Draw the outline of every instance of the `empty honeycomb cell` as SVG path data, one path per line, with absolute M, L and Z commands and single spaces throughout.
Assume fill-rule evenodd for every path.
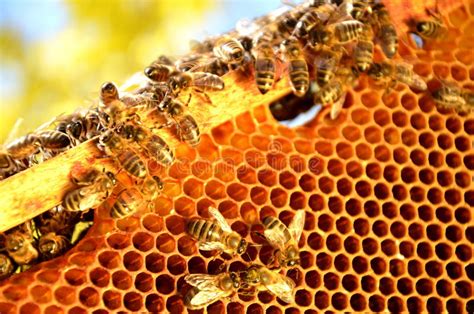
M 335 309 L 340 311 L 345 309 L 348 305 L 348 300 L 346 295 L 342 293 L 338 292 L 334 294 L 333 294 L 331 299 L 331 303 L 332 305 Z
M 405 149 L 406 148 L 397 148 L 393 150 L 393 158 L 398 164 L 402 164 L 408 161 L 408 154 Z
M 79 292 L 79 299 L 82 304 L 88 307 L 93 307 L 98 305 L 100 301 L 100 296 L 97 290 L 91 287 L 86 287 Z
M 376 257 L 370 261 L 370 263 L 371 267 L 375 274 L 380 274 L 378 275 L 385 273 L 387 269 L 387 267 L 386 263 L 384 259 L 380 257 Z
M 26 303 L 21 306 L 19 314 L 37 314 L 41 313 L 39 306 L 33 303 Z M 0 309 L 1 311 L 1 307 Z
M 397 129 L 392 127 L 388 127 L 390 128 L 385 129 L 383 133 L 383 136 L 384 140 L 386 143 L 394 145 L 399 143 L 400 141 L 400 137 L 399 133 Z
M 108 308 L 112 310 L 119 308 L 121 306 L 122 294 L 117 291 L 112 290 L 108 290 L 103 293 L 102 298 L 104 305 Z
M 423 188 L 414 186 L 410 190 L 410 197 L 412 201 L 416 202 L 420 202 L 424 201 L 425 197 L 425 192 Z
M 429 113 L 434 110 L 435 107 L 436 109 L 436 105 L 434 101 L 431 96 L 425 95 L 424 95 L 420 97 L 418 101 L 418 104 L 421 110 L 425 113 Z M 442 121 L 440 121 L 440 124 L 433 127 L 438 127 L 440 128 L 436 130 L 438 130 L 444 127 L 443 126 Z M 433 128 L 430 120 L 430 126 L 433 130 Z
M 431 67 L 428 63 L 424 62 L 420 62 L 413 65 L 413 71 L 417 74 L 424 77 L 428 77 L 431 73 Z
M 380 145 L 374 148 L 374 155 L 377 160 L 383 162 L 387 162 L 390 160 L 391 152 L 389 148 L 384 145 Z
M 353 254 L 357 253 L 360 249 L 360 244 L 358 239 L 352 236 L 348 236 L 344 241 L 344 247 L 346 251 L 350 254 Z
M 400 100 L 403 107 L 408 110 L 412 110 L 416 108 L 417 108 L 417 100 L 413 94 L 409 93 L 404 93 Z M 421 118 L 423 118 L 424 117 L 420 114 L 416 114 L 413 116 L 417 116 Z
M 149 253 L 145 258 L 145 265 L 147 270 L 151 272 L 156 273 L 160 272 L 164 269 L 165 263 L 165 258 L 161 255 L 157 253 Z
M 465 67 L 457 64 L 451 66 L 451 75 L 454 80 L 462 82 L 463 81 L 467 79 L 468 75 L 468 74 Z
M 63 305 L 69 305 L 73 304 L 76 300 L 76 296 L 75 289 L 69 287 L 63 286 L 61 286 L 54 291 L 54 296 L 56 301 Z M 42 296 L 42 301 L 38 299 L 34 301 L 40 303 L 45 303 L 50 301 L 51 299 L 51 293 L 49 292 L 49 298 L 43 299 L 45 295 L 48 295 L 45 291 L 42 291 L 40 295 Z M 31 294 L 35 300 L 35 298 L 36 293 L 31 292 Z M 49 291 L 49 288 L 47 290 Z
M 408 146 L 412 146 L 416 144 L 418 144 L 418 139 L 416 133 L 410 129 L 407 129 L 402 132 L 402 141 L 404 145 Z
M 305 170 L 306 168 L 306 160 L 301 157 L 297 155 L 291 155 L 289 159 L 289 164 L 292 169 L 296 172 L 301 172 Z
M 458 259 L 462 261 L 469 261 L 472 257 L 472 249 L 467 245 L 461 244 L 457 246 L 456 247 L 455 253 Z
M 374 193 L 378 200 L 379 199 L 385 199 L 389 197 L 390 193 L 389 189 L 386 184 L 381 183 L 377 183 L 374 188 Z
M 352 191 L 352 185 L 351 181 L 345 178 L 343 178 L 337 181 L 337 189 L 339 193 L 339 194 L 344 196 L 349 195 Z
M 239 180 L 243 183 L 248 184 L 253 184 L 257 182 L 257 178 L 255 170 L 251 168 L 244 165 L 242 166 L 240 166 L 237 170 L 237 176 Z
M 441 260 L 445 260 L 449 259 L 452 255 L 452 247 L 445 243 L 438 243 L 437 245 L 436 243 L 435 250 L 436 254 Z
M 474 119 L 467 119 L 464 123 L 464 130 L 467 134 L 472 135 L 474 134 Z M 459 121 L 458 119 L 457 121 Z
M 161 231 L 163 228 L 163 218 L 157 215 L 153 214 L 147 214 L 149 215 L 145 215 L 142 219 L 142 223 L 143 227 L 149 231 L 156 233 L 157 232 Z
M 444 134 L 440 134 L 437 139 L 438 146 L 442 149 L 445 150 L 450 148 L 453 144 L 452 137 L 451 139 L 450 135 Z
M 361 274 L 367 272 L 369 267 L 368 264 L 369 264 L 366 258 L 362 256 L 356 256 L 352 261 L 352 266 L 355 272 L 359 274 Z
M 126 232 L 133 232 L 139 228 L 140 226 L 140 218 L 136 216 L 128 216 L 130 217 L 123 218 L 116 221 L 116 225 L 119 230 Z M 100 233 L 103 234 L 107 232 L 105 232 Z
M 331 234 L 327 237 L 326 242 L 326 246 L 330 251 L 335 252 L 339 251 L 340 250 L 342 246 L 341 239 L 335 234 Z
M 196 254 L 197 250 L 196 247 L 195 242 L 191 237 L 186 235 L 178 239 L 178 251 L 182 254 L 186 256 L 190 256 Z
M 145 306 L 147 311 L 153 313 L 163 312 L 164 308 L 164 302 L 162 297 L 157 294 L 148 294 L 146 297 L 145 302 Z
M 173 255 L 167 258 L 167 268 L 170 273 L 174 275 L 178 275 L 184 273 L 186 269 L 186 262 L 181 256 L 177 255 Z
M 386 181 L 390 182 L 394 182 L 398 180 L 399 176 L 399 171 L 397 167 L 390 165 L 388 165 L 384 167 L 383 172 L 383 176 Z
M 264 204 L 267 200 L 268 197 L 266 189 L 265 189 L 261 187 L 253 187 L 250 192 L 250 196 L 252 200 L 252 202 L 256 204 L 256 205 L 260 205 Z
M 3 291 L 3 296 L 7 299 L 13 301 L 18 301 L 24 299 L 27 295 L 27 287 L 18 285 L 20 286 L 10 286 Z M 48 288 L 47 288 L 43 286 L 38 286 L 33 289 L 32 288 L 32 293 L 36 293 L 37 295 L 38 300 L 42 297 L 38 293 L 42 292 L 43 289 L 45 293 L 50 295 L 51 293 Z
M 470 298 L 472 295 L 472 283 L 468 282 L 464 280 L 462 280 L 455 283 L 455 290 L 457 295 L 462 298 Z
M 446 310 L 450 313 L 459 313 L 463 312 L 463 306 L 461 301 L 456 299 L 451 299 L 446 302 Z
M 374 222 L 373 227 L 372 225 L 372 230 L 377 236 L 382 237 L 388 234 L 388 228 L 389 230 L 387 223 L 381 220 Z
M 369 238 L 365 238 L 362 242 L 362 248 L 365 254 L 366 253 L 367 255 L 371 255 L 376 253 L 378 249 L 378 242 L 373 239 Z
M 371 127 L 367 127 L 364 131 L 364 135 L 365 139 L 367 142 L 372 144 L 380 142 L 382 137 L 381 131 L 378 127 L 374 126 L 369 126 Z
M 110 273 L 105 269 L 100 267 L 94 268 L 96 269 L 91 270 L 89 274 L 91 282 L 96 286 L 101 287 L 105 287 L 109 284 L 110 278 Z
M 459 264 L 455 262 L 451 262 L 446 265 L 446 269 L 448 276 L 452 279 L 458 279 L 462 274 L 462 266 Z
M 356 145 L 356 155 L 359 159 L 366 160 L 370 159 L 372 156 L 372 150 L 370 146 L 368 144 L 364 143 L 360 143 Z M 348 156 L 347 158 L 349 158 Z
M 344 272 L 348 270 L 350 266 L 350 262 L 347 256 L 342 253 L 342 254 L 337 255 L 335 259 L 334 260 L 334 266 L 338 272 Z
M 334 182 L 331 178 L 324 176 L 325 177 L 320 177 L 320 178 L 318 182 L 319 189 L 324 193 L 327 194 L 331 193 L 334 189 Z
M 268 137 L 267 136 L 259 135 L 253 135 L 251 138 L 251 144 L 256 148 L 259 150 L 264 151 L 268 151 L 273 149 L 273 147 L 272 143 Z
M 318 229 L 326 232 L 332 230 L 333 226 L 333 219 L 330 215 L 324 214 L 320 216 L 318 220 Z
M 336 222 L 336 228 L 341 234 L 345 234 L 352 230 L 352 225 L 350 220 L 346 217 L 340 217 Z
M 343 204 L 344 206 L 342 199 L 338 197 L 330 197 L 328 201 L 328 207 L 330 210 L 332 212 L 336 214 L 341 213 L 343 210 Z
M 158 197 L 156 201 L 155 202 L 155 213 L 161 216 L 165 216 L 168 215 L 171 210 L 173 206 L 173 203 L 171 199 L 167 197 Z
M 211 133 L 214 140 L 217 144 L 229 144 L 230 140 L 230 138 L 234 132 L 234 127 L 232 122 L 231 121 L 227 121 L 227 122 L 221 124 L 213 128 L 212 127 Z
M 304 269 L 306 269 L 312 267 L 314 264 L 314 256 L 312 253 L 305 251 L 300 251 L 300 266 Z
M 407 198 L 408 196 L 408 192 L 404 185 L 400 184 L 397 184 L 392 187 L 392 191 L 393 197 L 397 200 L 401 201 Z
M 361 136 L 361 133 L 359 128 L 355 126 L 350 125 L 346 125 L 342 130 L 342 135 L 349 141 L 354 142 L 358 140 Z M 332 147 L 330 143 L 326 142 L 324 142 L 325 144 L 329 146 L 328 150 L 332 150 Z M 318 145 L 316 145 L 316 150 L 318 147 Z
M 66 280 L 70 285 L 77 286 L 81 285 L 85 283 L 87 279 L 87 275 L 85 271 L 80 269 L 74 268 L 73 269 L 69 269 L 65 274 L 64 276 Z
M 459 207 L 461 208 L 456 209 L 455 214 L 456 220 L 460 223 L 462 224 L 467 223 L 471 220 L 471 213 L 469 209 L 464 207 Z
M 199 180 L 193 179 L 195 178 L 190 178 L 183 183 L 183 192 L 187 195 L 195 199 L 196 199 L 202 196 L 203 192 L 203 183 Z
M 359 214 L 361 212 L 362 208 L 360 203 L 357 199 L 351 198 L 346 202 L 346 206 L 345 208 L 347 213 L 351 215 L 351 216 L 355 216 Z
M 354 154 L 352 146 L 348 143 L 344 142 L 339 142 L 336 146 L 336 152 L 339 157 L 343 159 L 347 159 L 351 158 Z
M 272 302 L 274 298 L 272 294 L 266 291 L 263 291 L 259 292 L 257 297 L 260 302 L 265 304 L 268 303 Z
M 156 240 L 156 246 L 158 250 L 164 253 L 169 253 L 175 250 L 175 242 L 174 238 L 170 235 L 166 233 L 163 233 L 158 236 Z
M 123 302 L 125 307 L 129 310 L 134 312 L 138 311 L 142 308 L 143 304 L 143 299 L 142 297 L 139 293 L 135 292 L 129 292 L 124 295 L 124 297 Z
M 435 138 L 431 133 L 427 132 L 424 132 L 419 135 L 419 142 L 421 145 L 422 146 L 428 149 L 429 148 L 433 147 L 435 143 Z
M 423 271 L 423 269 L 422 265 L 419 261 L 415 260 L 410 260 L 408 263 L 408 272 L 411 276 L 415 278 L 421 275 Z
M 405 257 L 410 257 L 414 255 L 414 246 L 412 242 L 407 241 L 403 241 L 402 243 L 401 241 L 399 248 L 400 254 L 401 254 Z
M 406 114 L 402 111 L 396 111 L 392 113 L 392 119 L 394 124 L 398 127 L 405 127 L 408 123 L 408 118 Z M 402 139 L 408 135 L 406 135 L 404 136 L 402 132 Z M 413 132 L 409 132 L 413 134 L 415 133 Z M 408 131 L 410 130 L 407 130 L 404 132 Z M 404 143 L 406 142 L 404 141 L 403 141 Z
M 315 144 L 315 148 L 317 152 L 323 156 L 331 156 L 333 153 L 333 147 L 331 143 L 326 141 L 317 141 Z
M 468 205 L 473 206 L 474 206 L 474 191 L 470 190 L 470 191 L 465 192 L 464 196 L 464 200 Z M 472 240 L 471 242 L 473 242 Z
M 402 180 L 406 183 L 411 183 L 415 182 L 417 176 L 416 174 L 416 170 L 410 167 L 404 167 L 401 172 L 401 176 Z
M 258 181 L 262 184 L 266 186 L 272 186 L 276 184 L 277 180 L 277 176 L 276 172 L 270 169 L 263 169 L 258 172 Z
M 350 299 L 350 304 L 353 310 L 356 311 L 361 311 L 365 310 L 367 306 L 367 302 L 365 297 L 361 294 L 357 293 L 353 295 L 352 295 Z
M 381 249 L 387 256 L 391 256 L 395 255 L 397 251 L 397 247 L 395 241 L 394 241 L 390 239 L 386 239 L 381 242 Z
M 156 290 L 162 294 L 170 294 L 174 289 L 174 278 L 166 274 L 162 274 L 156 278 Z
M 245 152 L 245 159 L 248 164 L 252 167 L 254 168 L 258 168 L 264 165 L 266 161 L 265 157 L 260 151 L 256 150 L 249 150 Z
M 172 215 L 166 218 L 166 226 L 169 231 L 174 235 L 178 235 L 185 232 L 185 228 L 186 224 L 185 220 L 181 217 L 176 215 Z M 142 241 L 146 238 L 147 241 L 151 235 L 144 233 L 138 233 L 135 237 L 134 235 L 134 240 L 137 236 L 137 235 L 141 235 L 141 236 L 137 238 L 137 243 L 138 243 Z M 149 246 L 145 245 L 145 246 L 141 245 L 139 246 L 147 248 Z M 138 247 L 136 248 L 141 250 L 143 250 Z M 143 251 L 146 251 L 150 249 L 147 249 Z
M 433 171 L 430 169 L 421 169 L 423 170 L 419 171 L 419 178 L 422 183 L 429 185 L 433 183 L 435 179 L 435 175 Z
M 369 297 L 369 306 L 370 310 L 376 312 L 380 312 L 384 310 L 385 308 L 385 301 L 383 297 L 378 295 L 373 295 Z
M 372 189 L 371 184 L 365 181 L 360 181 L 356 183 L 355 188 L 356 191 L 359 196 L 364 197 L 368 197 L 372 193 Z
M 469 140 L 467 137 L 463 136 L 457 136 L 455 140 L 455 146 L 457 150 L 463 152 L 467 151 L 471 151 L 472 147 L 471 142 L 473 140 Z M 473 158 L 467 156 L 464 158 Z M 466 160 L 464 163 L 467 165 Z M 472 166 L 471 169 L 473 168 Z
M 98 260 L 101 265 L 106 268 L 111 269 L 116 268 L 120 265 L 121 261 L 120 255 L 116 252 L 112 251 L 105 251 L 101 253 L 100 253 L 98 257 Z
M 191 171 L 193 175 L 194 176 L 202 180 L 204 180 L 209 179 L 212 175 L 212 166 L 210 162 L 208 161 L 203 160 L 199 160 L 195 162 L 194 162 L 191 167 Z
M 397 216 L 398 214 L 398 206 L 396 205 L 392 202 L 384 202 L 382 206 L 382 211 L 385 217 L 386 216 L 388 218 L 393 218 Z
M 324 127 L 318 128 L 318 136 L 322 138 L 329 139 L 336 139 L 339 135 L 339 131 L 335 128 L 332 126 L 326 126 L 328 127 Z
M 68 314 L 86 314 L 89 312 L 83 308 L 78 306 L 75 306 L 71 308 L 68 312 Z
M 442 63 L 437 63 L 432 66 L 434 75 L 442 79 L 447 79 L 450 74 L 450 72 L 449 68 L 446 64 Z
M 318 253 L 316 257 L 316 265 L 319 269 L 324 270 L 328 270 L 332 265 L 332 258 L 329 254 L 323 253 Z
M 362 166 L 359 162 L 355 161 L 351 161 L 346 164 L 346 171 L 349 176 L 353 178 L 357 178 L 361 176 L 363 174 L 363 170 Z
M 371 293 L 375 291 L 377 287 L 377 282 L 375 278 L 371 276 L 367 275 L 361 278 L 361 285 L 362 289 L 366 292 Z
M 449 167 L 454 168 L 461 166 L 461 162 L 462 163 L 460 155 L 456 153 L 450 153 L 446 155 L 446 163 Z M 466 159 L 467 155 L 465 158 L 465 163 L 467 168 L 472 170 L 473 168 L 474 170 L 474 163 L 468 163 L 469 159 Z
M 377 92 L 373 91 L 369 91 L 367 92 L 362 94 L 361 96 L 361 100 L 364 105 L 369 108 L 375 107 L 379 102 L 379 96 Z
M 453 205 L 455 205 L 461 202 L 462 196 L 460 192 L 458 190 L 454 189 L 447 189 L 444 194 L 444 198 L 448 204 Z
M 455 175 L 455 179 L 456 185 L 457 185 L 462 188 L 467 188 L 471 183 L 473 179 L 472 178 L 468 173 L 464 172 L 457 172 Z
M 359 284 L 359 279 L 355 276 L 351 274 L 347 274 L 343 276 L 342 281 L 342 285 L 345 290 L 349 292 L 353 292 L 354 291 L 358 288 Z
M 211 180 L 205 184 L 205 191 L 206 195 L 215 200 L 221 199 L 225 197 L 225 185 L 220 182 L 216 180 Z

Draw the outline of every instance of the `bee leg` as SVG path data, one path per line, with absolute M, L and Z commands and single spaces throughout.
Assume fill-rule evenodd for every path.
M 209 104 L 214 106 L 208 94 L 204 91 L 199 89 L 195 89 L 196 92 L 200 93 L 199 95 L 203 98 L 204 98 L 207 103 L 209 103 Z

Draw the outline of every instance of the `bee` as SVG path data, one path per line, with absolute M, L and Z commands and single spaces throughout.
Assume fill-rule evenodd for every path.
M 255 61 L 255 72 L 256 70 L 255 78 L 258 89 L 263 94 L 267 93 L 272 87 L 274 83 L 275 77 L 275 71 L 276 67 L 275 60 L 275 54 L 273 50 L 272 44 L 273 38 L 273 34 L 267 27 L 258 35 L 255 41 L 255 47 L 254 51 Z
M 30 133 L 19 138 L 5 145 L 5 149 L 8 154 L 14 159 L 19 160 L 25 159 L 33 155 L 38 153 L 41 149 L 42 145 L 42 141 L 40 137 L 36 134 Z
M 448 29 L 440 19 L 433 19 L 429 20 L 417 21 L 415 26 L 416 32 L 419 36 L 425 39 L 434 39 L 439 38 L 443 36 L 447 33 Z
M 390 18 L 388 11 L 382 3 L 378 3 L 373 6 L 374 18 L 377 31 L 377 37 L 379 38 L 381 47 L 385 55 L 389 58 L 393 58 L 398 50 L 398 38 L 396 29 Z
M 294 303 L 294 291 L 295 283 L 289 278 L 275 271 L 260 265 L 252 265 L 244 271 L 241 280 L 243 286 L 252 286 L 257 288 L 257 290 L 263 291 L 267 290 L 282 300 L 287 303 Z
M 215 221 L 200 219 L 194 219 L 189 221 L 187 225 L 187 232 L 199 242 L 199 249 L 207 251 L 210 250 L 217 250 L 231 254 L 242 254 L 246 251 L 248 243 L 237 232 L 233 231 L 219 211 L 215 208 L 211 207 L 209 209 L 210 214 L 215 218 Z
M 372 64 L 373 60 L 374 49 L 372 28 L 368 25 L 364 25 L 364 29 L 361 34 L 355 46 L 354 51 L 354 62 L 357 68 L 361 72 L 365 72 L 369 69 L 371 64 Z
M 69 136 L 62 132 L 54 130 L 46 130 L 38 132 L 37 134 L 40 139 L 43 148 L 53 152 L 59 152 L 64 150 L 71 146 L 71 141 Z
M 68 238 L 62 235 L 58 235 L 53 232 L 51 232 L 41 236 L 39 239 L 38 249 L 44 259 L 48 260 L 58 256 L 62 254 L 69 249 L 71 243 Z
M 7 151 L 1 151 L 0 149 L 0 180 L 4 179 L 5 178 L 14 173 L 16 173 L 23 169 L 14 159 Z
M 171 76 L 172 75 L 177 71 L 175 67 L 171 65 L 164 64 L 158 63 L 154 63 L 144 69 L 144 74 L 150 79 L 156 82 L 167 82 Z
M 309 78 L 308 67 L 306 62 L 304 56 L 301 46 L 297 38 L 292 36 L 281 43 L 281 50 L 283 54 L 285 61 L 289 63 L 288 68 L 289 75 L 291 84 L 293 89 L 293 92 L 296 96 L 301 97 L 306 93 L 309 87 Z
M 169 56 L 164 55 L 160 55 L 155 62 L 156 63 L 158 63 L 168 65 L 173 65 L 174 63 L 174 58 Z
M 307 38 L 311 30 L 315 28 L 316 26 L 324 24 L 331 16 L 338 7 L 332 4 L 326 3 L 317 6 L 317 7 L 308 8 L 306 12 L 298 21 L 293 32 L 294 36 L 300 39 Z
M 393 87 L 396 83 L 398 81 L 411 87 L 423 91 L 427 89 L 427 85 L 425 81 L 418 75 L 414 73 L 412 65 L 402 62 L 392 62 L 384 61 L 380 63 L 373 63 L 370 68 L 368 72 L 369 77 L 377 81 L 388 81 L 388 88 Z
M 164 185 L 161 179 L 161 178 L 155 175 L 156 176 L 150 176 L 145 179 L 142 185 L 141 192 L 142 194 L 146 196 L 149 201 L 151 206 L 152 203 L 157 197 L 160 193 L 161 189 L 162 191 L 164 187 Z
M 330 46 L 334 44 L 344 44 L 354 40 L 358 39 L 360 35 L 364 29 L 364 24 L 358 21 L 354 20 L 348 20 L 335 23 L 328 26 L 320 26 L 316 27 L 312 30 L 310 34 L 309 41 L 312 46 L 323 45 Z
M 200 131 L 196 121 L 191 115 L 186 113 L 184 107 L 186 106 L 178 100 L 174 98 L 167 96 L 158 107 L 158 110 L 166 113 L 171 123 L 173 123 L 177 126 L 179 139 L 185 142 L 194 147 L 198 145 L 200 141 Z
M 223 36 L 217 40 L 214 46 L 213 51 L 214 55 L 223 62 L 229 66 L 229 68 L 234 70 L 241 66 L 244 61 L 245 55 L 245 50 L 241 43 L 236 39 L 232 37 L 228 36 Z
M 324 86 L 330 81 L 334 78 L 336 70 L 342 57 L 342 47 L 338 45 L 331 47 L 331 49 L 327 48 L 323 48 L 320 54 L 318 59 L 315 63 L 316 69 L 316 80 L 319 86 Z
M 149 130 L 137 124 L 128 123 L 118 128 L 117 133 L 127 140 L 133 142 L 135 142 L 139 145 L 145 150 L 149 157 L 156 160 L 164 165 L 171 165 L 174 161 L 174 155 L 171 149 L 161 137 L 153 133 Z
M 355 1 L 350 1 L 352 2 L 352 6 L 351 15 L 354 19 L 361 21 L 365 21 L 367 14 L 371 14 L 372 10 L 371 8 L 374 4 L 374 0 L 353 0 Z
M 200 274 L 190 274 L 185 277 L 186 282 L 194 287 L 184 296 L 184 303 L 187 308 L 193 310 L 202 308 L 217 301 L 217 300 L 229 297 L 240 288 L 241 280 L 237 272 L 227 272 L 216 275 Z
M 192 53 L 201 54 L 212 52 L 215 44 L 216 40 L 215 38 L 209 38 L 201 42 L 197 40 L 190 40 L 189 45 L 190 50 Z
M 268 216 L 262 221 L 265 228 L 264 236 L 273 247 L 277 249 L 276 256 L 280 266 L 287 267 L 293 267 L 299 264 L 299 253 L 298 242 L 304 226 L 305 211 L 301 210 L 296 212 L 290 225 L 287 227 L 278 219 L 272 216 Z
M 140 179 L 144 178 L 147 174 L 147 170 L 146 165 L 142 159 L 130 148 L 126 148 L 123 142 L 121 137 L 112 130 L 108 130 L 99 137 L 99 147 L 105 151 L 108 156 L 114 157 L 125 170 L 132 176 Z
M 218 58 L 204 55 L 193 54 L 182 58 L 176 62 L 176 68 L 178 71 L 185 72 L 189 71 L 192 72 L 204 72 L 212 74 L 219 76 L 223 76 L 225 74 L 229 71 L 228 65 Z
M 0 280 L 2 280 L 6 278 L 11 274 L 14 272 L 15 268 L 11 259 L 5 254 L 0 253 Z
M 30 229 L 22 226 L 22 227 L 11 232 L 5 235 L 6 249 L 10 257 L 14 260 L 16 264 L 21 265 L 25 265 L 29 264 L 38 259 L 39 254 L 37 250 L 34 245 L 36 240 L 34 239 Z
M 41 234 L 45 234 L 53 232 L 59 235 L 70 236 L 74 227 L 82 218 L 80 212 L 73 212 L 65 210 L 65 208 L 61 206 L 57 206 L 50 210 L 45 212 L 38 216 L 34 218 L 35 225 L 36 225 L 38 230 Z
M 62 202 L 63 208 L 67 211 L 84 211 L 99 206 L 110 194 L 117 183 L 114 173 L 101 171 L 100 173 L 97 169 L 94 169 L 87 174 L 87 178 L 80 180 L 73 178 L 73 182 L 80 187 L 67 193 Z
M 180 92 L 189 88 L 192 88 L 194 91 L 202 93 L 206 98 L 208 102 L 211 102 L 209 97 L 206 93 L 206 91 L 219 91 L 224 89 L 224 81 L 218 76 L 214 74 L 203 72 L 178 72 L 170 77 L 168 83 L 170 91 L 173 95 L 178 96 Z
M 433 98 L 438 106 L 438 107 L 448 109 L 452 108 L 461 113 L 468 112 L 473 108 L 473 92 L 464 91 L 459 87 L 453 84 L 449 83 L 443 83 L 441 87 L 436 90 L 432 93 Z
M 117 198 L 112 205 L 110 209 L 110 216 L 115 219 L 119 219 L 127 217 L 135 213 L 143 201 L 143 199 L 137 189 L 124 189 L 118 194 Z
M 100 93 L 100 103 L 98 109 L 100 119 L 103 126 L 111 129 L 115 128 L 121 124 L 131 120 L 139 120 L 139 117 L 136 113 L 136 108 L 126 106 L 125 103 L 120 100 L 119 93 L 117 87 L 111 82 L 107 82 L 102 85 Z
M 289 10 L 280 15 L 275 18 L 276 30 L 275 34 L 280 34 L 283 38 L 291 35 L 294 31 L 297 24 L 301 17 L 305 14 L 308 9 L 305 5 L 300 5 L 291 10 Z
M 338 79 L 334 79 L 326 85 L 315 94 L 315 103 L 320 103 L 324 106 L 328 106 L 331 105 L 331 111 L 330 115 L 331 119 L 336 119 L 341 109 L 345 99 L 345 93 L 346 93 L 344 85 L 342 81 Z
M 73 140 L 74 144 L 81 143 L 94 137 L 100 134 L 103 129 L 98 112 L 94 110 L 87 110 L 84 112 L 77 112 L 66 118 L 61 120 L 55 130 L 65 133 Z

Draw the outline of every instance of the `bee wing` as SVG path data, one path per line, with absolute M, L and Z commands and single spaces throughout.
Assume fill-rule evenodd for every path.
M 268 229 L 264 231 L 264 235 L 268 242 L 275 248 L 279 248 L 281 249 L 285 247 L 286 241 L 283 233 L 277 230 L 273 229 Z
M 332 104 L 330 112 L 330 118 L 333 120 L 337 118 L 342 109 L 343 105 L 344 104 L 347 92 L 344 92 L 342 96 L 335 102 Z
M 232 231 L 231 227 L 229 225 L 225 219 L 219 211 L 219 210 L 213 207 L 209 207 L 209 211 L 212 215 L 217 221 L 222 230 L 225 232 L 231 233 Z
M 288 303 L 294 303 L 294 299 L 293 292 L 295 284 L 291 279 L 280 274 L 276 274 L 272 283 L 265 286 L 268 290 L 285 302 Z
M 193 78 L 194 80 L 193 84 L 195 87 L 206 88 L 218 90 L 220 90 L 224 89 L 224 81 L 218 76 L 214 74 L 205 72 L 194 72 L 193 74 Z
M 222 243 L 218 242 L 200 242 L 199 245 L 199 249 L 204 251 L 208 251 L 215 250 L 223 251 L 227 248 Z
M 218 285 L 219 275 L 197 274 L 189 274 L 184 278 L 187 283 L 198 288 L 198 289 L 208 291 L 214 291 L 219 290 Z
M 230 293 L 219 289 L 214 289 L 216 290 L 208 290 L 200 291 L 195 295 L 193 297 L 190 302 L 191 305 L 197 308 L 205 306 L 212 303 L 221 298 L 225 297 Z
M 301 235 L 304 226 L 305 220 L 305 211 L 303 210 L 298 210 L 293 218 L 293 219 L 288 228 L 293 237 L 296 241 L 298 241 Z

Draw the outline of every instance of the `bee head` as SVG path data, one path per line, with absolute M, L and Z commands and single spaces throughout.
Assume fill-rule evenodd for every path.
M 102 85 L 100 94 L 102 102 L 106 103 L 112 101 L 110 100 L 118 99 L 118 90 L 114 83 L 110 82 L 107 82 Z
M 107 131 L 101 135 L 99 139 L 99 143 L 105 146 L 109 145 L 113 137 L 113 131 L 109 130 Z
M 173 75 L 169 80 L 169 87 L 172 93 L 176 95 L 183 89 L 184 89 L 190 86 L 189 85 L 190 81 L 188 76 L 186 75 L 176 74 L 178 75 Z
M 234 272 L 231 272 L 230 274 L 230 278 L 232 281 L 232 287 L 236 289 L 238 289 L 240 286 L 240 278 L 238 274 Z
M 234 63 L 240 63 L 242 60 L 244 56 L 243 55 L 243 51 L 239 49 L 236 50 L 236 51 L 231 54 L 231 59 L 232 59 Z
M 240 255 L 244 253 L 246 251 L 248 244 L 246 240 L 245 239 L 241 239 L 241 241 L 240 241 L 237 249 L 237 253 Z
M 82 122 L 80 121 L 76 121 L 66 126 L 66 133 L 74 138 L 79 138 L 81 134 L 83 129 Z
M 148 66 L 150 67 L 145 68 L 144 73 L 148 78 L 152 80 L 156 80 L 157 74 L 157 68 L 153 66 Z

